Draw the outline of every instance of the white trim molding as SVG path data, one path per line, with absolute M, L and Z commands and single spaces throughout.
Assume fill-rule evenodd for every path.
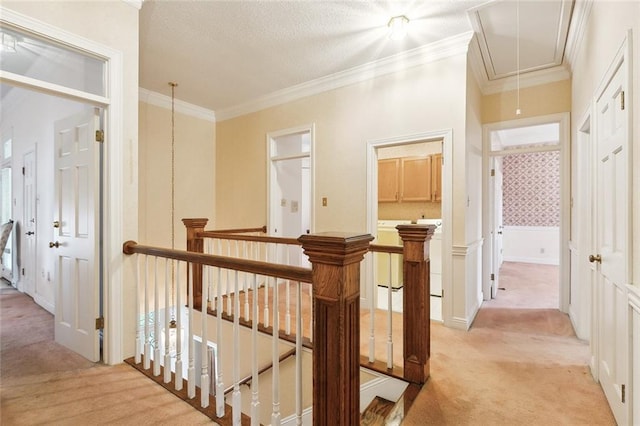
M 470 40 L 474 33 L 470 31 L 465 33 L 454 36 L 407 51 L 343 71 L 280 90 L 238 105 L 216 111 L 216 115 L 219 121 L 226 120 L 313 95 L 368 80 L 388 74 L 424 64 L 434 62 L 448 57 L 467 53 Z
M 572 15 L 572 21 L 569 30 L 565 51 L 565 62 L 571 71 L 573 68 L 573 64 L 576 58 L 582 42 L 586 25 L 587 22 L 590 16 L 593 4 L 593 0 L 575 0 L 574 9 Z
M 216 121 L 216 116 L 214 111 L 177 99 L 175 101 L 175 108 L 176 112 L 189 116 L 215 123 Z M 171 109 L 172 105 L 172 101 L 170 96 L 165 95 L 142 88 L 139 88 L 139 101 L 166 109 Z

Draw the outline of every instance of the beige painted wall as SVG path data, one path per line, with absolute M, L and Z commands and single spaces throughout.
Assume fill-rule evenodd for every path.
M 3 1 L 2 6 L 66 31 L 96 42 L 122 52 L 123 71 L 123 90 L 122 94 L 123 120 L 121 134 L 115 135 L 123 147 L 121 158 L 112 160 L 122 162 L 123 173 L 121 187 L 115 190 L 123 193 L 122 241 L 138 239 L 138 187 L 137 164 L 138 138 L 138 57 L 139 13 L 138 9 L 122 1 L 76 1 L 72 2 L 32 1 Z M 132 286 L 123 285 L 120 300 L 113 302 L 122 304 L 123 320 L 122 329 L 108 329 L 112 336 L 121 337 L 124 358 L 133 355 L 135 339 L 134 330 L 134 290 Z M 109 271 L 123 270 L 123 283 L 132 283 L 134 278 L 132 264 L 124 260 L 122 254 L 107 260 Z M 120 359 L 108 359 L 109 363 L 120 362 Z M 107 317 L 108 326 L 112 319 Z M 119 245 L 121 241 L 113 241 Z
M 520 93 L 520 103 L 521 115 L 516 116 L 517 94 L 515 90 L 495 94 L 485 95 L 482 99 L 482 124 L 511 120 L 533 117 L 571 111 L 571 80 L 563 80 L 546 84 L 531 87 L 521 88 Z
M 371 140 L 452 128 L 454 136 L 454 167 L 460 172 L 454 179 L 454 186 L 464 186 L 464 108 L 466 72 L 466 59 L 464 54 L 316 95 L 254 113 L 221 122 L 217 124 L 216 226 L 227 227 L 264 225 L 266 220 L 267 188 L 265 135 L 270 132 L 315 122 L 315 231 L 366 232 L 366 142 Z M 454 230 L 464 229 L 464 211 L 454 225 Z M 454 206 L 463 204 L 465 196 L 456 192 L 454 199 Z M 328 207 L 321 207 L 321 197 L 328 197 Z
M 633 35 L 632 45 L 633 49 L 632 58 L 633 69 L 631 87 L 636 88 L 640 87 L 640 79 L 638 69 L 640 62 L 640 2 L 597 2 L 593 2 L 589 19 L 586 24 L 584 38 L 573 66 L 572 111 L 571 135 L 577 135 L 577 126 L 581 125 L 608 67 L 611 63 L 627 35 L 627 30 L 632 29 Z M 640 190 L 640 173 L 634 172 L 640 169 L 640 139 L 637 134 L 640 130 L 640 97 L 637 88 L 632 94 L 632 109 L 634 115 L 630 130 L 633 137 L 632 155 L 633 195 L 633 265 L 640 265 L 640 213 Z M 640 266 L 633 269 L 633 282 L 636 286 L 640 285 Z
M 139 155 L 140 204 L 139 217 L 140 241 L 146 244 L 171 247 L 171 110 L 140 101 L 139 106 L 140 130 Z M 214 214 L 214 183 L 215 123 L 176 112 L 175 117 L 175 209 L 174 217 L 175 235 L 175 248 L 186 249 L 186 233 L 181 219 L 187 217 L 201 217 L 212 218 Z

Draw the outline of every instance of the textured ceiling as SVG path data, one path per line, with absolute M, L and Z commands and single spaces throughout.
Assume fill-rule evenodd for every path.
M 212 110 L 225 109 L 286 88 L 320 78 L 471 30 L 466 11 L 484 2 L 457 0 L 409 1 L 175 1 L 145 0 L 140 13 L 140 86 L 154 92 L 170 95 L 169 81 L 177 82 L 176 98 Z M 386 25 L 390 17 L 404 13 L 411 20 L 409 35 L 398 43 L 388 38 Z

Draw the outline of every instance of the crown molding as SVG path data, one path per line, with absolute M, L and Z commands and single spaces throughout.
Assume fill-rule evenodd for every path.
M 371 79 L 412 67 L 428 63 L 467 52 L 473 32 L 470 31 L 385 58 L 317 79 L 274 92 L 245 103 L 216 111 L 216 116 L 219 121 L 229 119 L 264 109 L 270 107 L 290 102 L 309 96 Z
M 175 111 L 186 115 L 216 123 L 216 115 L 214 111 L 176 99 L 175 102 Z M 172 102 L 171 97 L 155 92 L 143 88 L 139 88 L 139 101 L 170 110 L 172 106 Z
M 571 73 L 567 65 L 563 64 L 555 67 L 526 73 L 520 75 L 519 88 L 531 87 L 563 80 L 567 80 L 571 78 Z M 510 76 L 505 78 L 489 81 L 481 88 L 483 94 L 488 95 L 518 89 L 518 76 Z
M 137 9 L 138 10 L 140 10 L 144 1 L 145 0 L 122 0 L 124 3 L 129 5 Z
M 572 16 L 572 19 L 565 49 L 565 61 L 568 65 L 570 70 L 572 70 L 575 61 L 583 39 L 586 25 L 590 16 L 593 4 L 593 0 L 576 0 Z

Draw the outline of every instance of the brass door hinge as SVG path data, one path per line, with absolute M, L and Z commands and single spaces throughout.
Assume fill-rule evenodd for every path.
M 95 137 L 96 142 L 104 143 L 104 131 L 102 130 L 96 130 Z
M 495 169 L 491 169 L 490 175 L 493 177 L 494 175 L 495 177 Z
M 96 318 L 95 327 L 96 330 L 104 329 L 104 317 L 98 317 L 100 318 Z
M 620 95 L 621 101 L 621 110 L 625 110 L 625 93 L 623 90 Z
M 495 279 L 495 275 L 493 272 L 490 277 L 490 280 L 494 281 Z
M 626 402 L 626 388 L 625 384 L 622 384 L 621 387 L 621 402 L 624 403 Z

